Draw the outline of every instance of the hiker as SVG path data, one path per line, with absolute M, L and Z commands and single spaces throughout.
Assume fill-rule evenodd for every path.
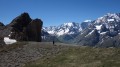
M 53 39 L 53 46 L 55 42 L 54 41 Z

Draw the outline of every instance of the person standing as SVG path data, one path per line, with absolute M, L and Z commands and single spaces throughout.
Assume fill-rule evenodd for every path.
M 55 43 L 53 39 L 53 41 L 53 46 Z

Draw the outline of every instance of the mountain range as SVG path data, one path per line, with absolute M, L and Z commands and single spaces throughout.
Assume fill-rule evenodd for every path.
M 113 47 L 118 47 L 120 43 L 119 41 L 120 39 L 119 40 L 120 26 L 120 13 L 115 13 L 111 14 L 113 13 L 109 13 L 105 15 L 104 16 L 99 18 L 93 22 L 93 23 L 88 26 L 90 27 L 88 27 L 83 31 L 82 32 L 79 36 L 79 38 L 78 36 L 76 42 L 81 45 L 86 45 L 100 47 L 111 47 L 115 46 Z
M 2 45 L 7 42 L 5 41 L 12 40 L 13 42 L 13 39 L 17 41 L 38 41 L 40 42 L 41 40 L 47 42 L 45 41 L 49 42 L 53 41 L 58 42 L 69 43 L 73 43 L 79 45 L 85 46 L 102 47 L 120 47 L 120 13 L 108 13 L 105 15 L 95 20 L 86 20 L 80 23 L 72 22 L 65 23 L 58 26 L 42 27 L 42 21 L 39 19 L 31 19 L 28 13 L 22 13 L 22 14 L 18 16 L 14 19 L 13 19 L 11 23 L 7 25 L 4 25 L 4 24 L 0 22 L 0 34 L 1 32 L 0 39 L 0 44 L 2 44 Z
M 57 39 L 61 41 L 59 42 L 73 43 L 77 43 L 75 44 L 86 46 L 86 45 L 88 46 L 103 47 L 118 47 L 120 43 L 119 40 L 120 40 L 119 36 L 120 38 L 120 13 L 107 13 L 107 14 L 103 16 L 98 18 L 98 19 L 92 21 L 90 20 L 86 20 L 81 23 L 77 23 L 73 22 L 65 23 L 58 26 L 43 27 L 43 31 L 47 32 L 50 35 L 48 36 L 53 36 Z
M 48 33 L 50 35 L 45 35 L 45 32 L 44 35 L 47 39 L 48 37 L 49 36 L 54 36 L 54 38 L 56 38 L 61 42 L 69 43 L 73 42 L 73 39 L 78 35 L 82 32 L 81 31 L 87 27 L 88 27 L 89 24 L 90 26 L 91 21 L 86 21 L 81 24 L 79 23 L 71 22 L 65 23 L 58 26 L 57 26 L 43 27 L 43 31 Z M 53 40 L 53 39 L 52 38 L 52 40 Z M 71 40 L 72 40 L 72 41 L 71 42 Z

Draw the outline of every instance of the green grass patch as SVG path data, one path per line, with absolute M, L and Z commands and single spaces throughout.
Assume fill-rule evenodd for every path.
M 52 56 L 42 58 L 33 62 L 30 62 L 25 65 L 25 67 L 119 67 L 120 65 L 120 48 L 100 48 L 84 47 L 68 47 L 70 48 L 61 52 L 57 55 L 50 55 Z

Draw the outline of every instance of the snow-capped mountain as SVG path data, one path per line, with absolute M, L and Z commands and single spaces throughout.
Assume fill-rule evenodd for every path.
M 105 15 L 104 16 L 99 18 L 95 21 L 93 25 L 95 26 L 95 27 L 99 32 L 100 33 L 104 32 L 102 31 L 104 30 L 105 31 L 106 28 L 106 31 L 115 32 L 116 30 L 119 34 L 120 22 L 120 13 L 112 13 L 114 14 L 109 13 Z
M 43 30 L 49 33 L 49 34 L 57 36 L 59 38 L 58 40 L 62 41 L 66 41 L 70 42 L 73 41 L 78 44 L 81 45 L 93 46 L 100 47 L 116 47 L 120 46 L 120 13 L 107 13 L 107 14 L 103 16 L 98 18 L 99 19 L 93 20 L 95 21 L 87 20 L 83 21 L 81 24 L 73 22 L 65 23 L 58 26 L 56 26 L 44 27 Z
M 80 33 L 82 30 L 81 25 L 78 23 L 72 22 L 68 22 L 70 23 L 65 23 L 58 26 L 53 26 L 47 27 L 43 27 L 43 30 L 46 31 L 50 34 L 59 36 L 67 34 L 73 34 Z
M 81 32 L 81 31 L 87 27 L 88 27 L 89 24 L 90 26 L 91 21 L 90 20 L 88 21 L 82 22 L 81 24 L 79 23 L 71 22 L 62 24 L 58 26 L 57 26 L 43 27 L 43 32 L 44 36 L 43 34 L 44 40 L 52 41 L 50 40 L 56 40 L 60 42 L 69 43 L 73 43 L 75 37 L 78 36 Z M 44 32 L 48 33 L 50 35 L 46 35 Z
M 83 30 L 89 26 L 93 21 L 91 20 L 86 20 L 82 22 L 81 25 L 82 30 Z
M 83 30 L 79 36 L 78 38 L 77 36 L 77 43 L 78 41 L 80 45 L 84 45 L 95 46 L 102 46 L 109 47 L 115 45 L 113 46 L 120 45 L 119 43 L 120 39 L 119 36 L 120 38 L 120 13 L 109 13 L 107 14 L 102 17 L 100 17 L 89 25 L 87 29 Z M 109 42 L 109 46 L 108 44 Z
M 86 21 L 82 21 L 85 22 L 92 22 L 92 20 L 84 20 Z

